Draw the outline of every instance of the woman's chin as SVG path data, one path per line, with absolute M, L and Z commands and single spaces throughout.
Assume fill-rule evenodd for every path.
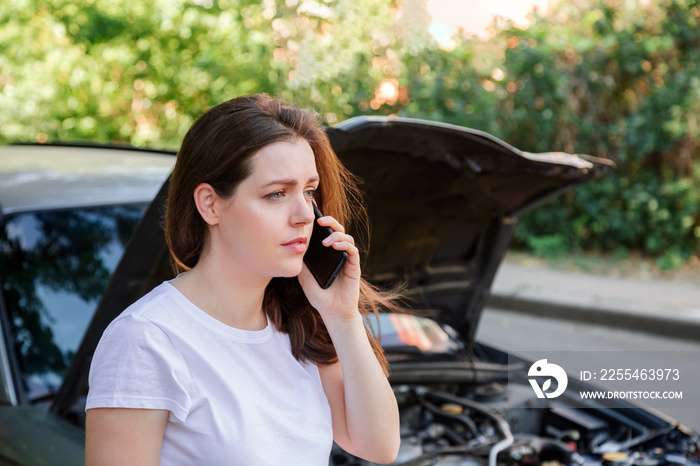
M 303 266 L 301 262 L 298 266 L 294 266 L 288 267 L 283 270 L 280 270 L 278 275 L 276 275 L 277 277 L 284 278 L 291 278 L 296 277 L 301 273 Z

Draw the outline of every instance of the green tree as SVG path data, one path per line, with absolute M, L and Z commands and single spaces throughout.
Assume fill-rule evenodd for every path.
M 219 1 L 214 5 L 178 0 L 151 2 L 131 2 L 116 0 L 87 1 L 80 5 L 72 1 L 56 0 L 45 2 L 28 0 L 24 4 L 6 2 L 0 11 L 0 17 L 6 25 L 0 37 L 0 48 L 4 51 L 0 67 L 3 91 L 0 95 L 3 122 L 2 137 L 6 140 L 88 140 L 176 148 L 195 117 L 214 104 L 235 95 L 253 92 L 272 92 L 277 78 L 271 67 L 273 44 L 271 21 L 264 16 L 265 7 L 258 2 L 241 0 Z

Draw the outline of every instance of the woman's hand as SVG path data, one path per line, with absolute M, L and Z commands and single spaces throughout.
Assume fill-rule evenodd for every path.
M 358 309 L 359 293 L 361 273 L 359 253 L 352 237 L 344 232 L 343 226 L 331 216 L 324 216 L 317 220 L 320 225 L 330 227 L 334 232 L 324 240 L 324 246 L 333 248 L 340 251 L 345 251 L 348 255 L 348 260 L 331 286 L 325 290 L 320 287 L 305 264 L 298 278 L 303 290 L 312 306 L 318 310 L 327 325 L 331 324 L 330 320 L 344 320 L 359 316 Z

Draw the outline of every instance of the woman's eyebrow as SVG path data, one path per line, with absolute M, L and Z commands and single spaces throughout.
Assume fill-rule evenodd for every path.
M 298 181 L 294 179 L 283 179 L 279 180 L 274 180 L 267 183 L 262 188 L 266 188 L 274 185 L 295 186 L 298 184 Z M 309 178 L 306 184 L 310 184 L 319 181 L 318 175 L 313 177 Z

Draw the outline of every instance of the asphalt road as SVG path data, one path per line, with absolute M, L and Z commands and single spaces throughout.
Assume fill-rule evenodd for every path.
M 658 382 L 625 381 L 603 381 L 599 380 L 608 368 L 617 369 L 665 368 L 678 370 L 680 377 L 678 382 L 668 381 L 666 388 L 683 391 L 683 400 L 649 402 L 653 408 L 700 432 L 700 382 L 700 340 L 696 342 L 575 322 L 550 318 L 546 318 L 487 308 L 482 316 L 477 335 L 478 341 L 527 355 L 533 359 L 548 358 L 550 363 L 555 361 L 571 374 L 580 374 L 582 370 L 588 370 L 593 383 L 610 390 L 660 389 Z

